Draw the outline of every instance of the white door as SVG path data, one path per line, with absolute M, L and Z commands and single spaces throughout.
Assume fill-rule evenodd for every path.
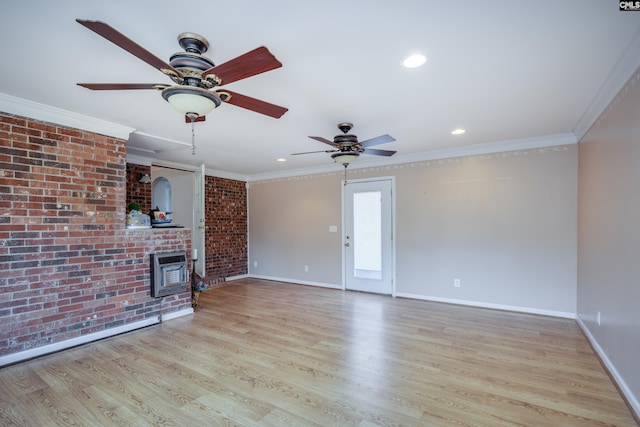
M 348 181 L 343 188 L 343 200 L 344 218 L 343 222 L 344 276 L 345 289 L 393 295 L 394 257 L 393 232 L 394 228 L 393 201 L 393 178 L 383 178 L 379 179 Z
M 196 273 L 202 277 L 206 277 L 205 264 L 205 233 L 206 229 L 205 214 L 205 167 L 203 163 L 200 168 L 194 172 L 194 213 L 192 233 L 192 248 L 197 250 Z

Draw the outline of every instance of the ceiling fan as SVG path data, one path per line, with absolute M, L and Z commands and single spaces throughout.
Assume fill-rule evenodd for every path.
M 154 55 L 104 22 L 76 19 L 77 22 L 113 43 L 167 75 L 176 85 L 153 83 L 78 83 L 78 85 L 92 90 L 125 90 L 154 89 L 162 91 L 162 97 L 178 111 L 184 114 L 187 122 L 204 121 L 205 115 L 224 102 L 278 119 L 289 109 L 227 90 L 215 90 L 217 87 L 281 67 L 281 63 L 263 46 L 216 66 L 211 59 L 203 55 L 209 49 L 209 43 L 204 37 L 193 33 L 183 33 L 178 36 L 179 45 L 186 51 L 173 54 L 168 63 Z
M 338 128 L 344 133 L 341 135 L 336 135 L 331 141 L 322 137 L 312 136 L 308 137 L 334 147 L 334 149 L 296 153 L 291 154 L 296 155 L 325 152 L 330 153 L 335 162 L 342 164 L 346 167 L 351 163 L 357 159 L 360 154 L 367 154 L 390 157 L 397 152 L 395 151 L 368 148 L 374 146 L 395 141 L 394 138 L 386 134 L 360 142 L 358 142 L 357 136 L 349 133 L 353 126 L 353 123 L 338 123 Z

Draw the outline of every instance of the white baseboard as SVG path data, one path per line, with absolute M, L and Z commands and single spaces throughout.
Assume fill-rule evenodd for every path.
M 621 392 L 623 393 L 627 401 L 638 418 L 640 418 L 640 402 L 638 399 L 629 388 L 626 383 L 613 364 L 581 318 L 577 315 L 576 321 L 600 358 L 608 371 L 613 378 Z
M 415 299 L 476 307 L 483 308 L 487 308 L 505 311 L 510 311 L 524 313 L 572 319 L 576 318 L 576 313 L 545 310 L 526 307 L 504 305 L 462 300 L 427 296 L 418 294 L 400 293 L 396 293 L 392 296 L 403 298 Z M 305 281 L 294 279 L 278 277 L 257 275 L 249 275 L 250 278 L 260 279 L 305 285 L 322 287 L 334 289 L 343 289 L 342 285 Z
M 159 317 L 152 317 L 141 321 L 132 323 L 86 335 L 42 346 L 16 353 L 6 355 L 0 357 L 0 367 L 31 359 L 92 342 L 156 324 L 160 323 Z M 166 321 L 192 314 L 194 313 L 193 308 L 188 308 L 183 310 L 162 314 L 162 320 Z
M 158 317 L 153 317 L 137 322 L 131 323 L 117 327 L 107 329 L 94 333 L 81 336 L 58 342 L 11 354 L 0 357 L 0 367 L 30 359 L 84 344 L 113 336 L 159 323 Z
M 328 288 L 333 289 L 342 289 L 342 285 L 331 284 L 319 282 L 305 281 L 294 279 L 278 277 L 267 276 L 255 275 L 250 275 L 249 278 L 261 279 L 266 280 L 284 282 L 288 283 L 305 285 L 312 286 Z
M 418 294 L 396 293 L 395 296 L 400 297 L 438 302 L 475 307 L 493 309 L 497 310 L 518 312 L 523 313 L 540 315 L 572 319 L 576 319 L 576 313 L 553 311 L 526 307 L 514 306 L 473 301 L 461 300 L 447 298 L 433 297 Z
M 239 275 L 227 277 L 225 280 L 226 282 L 243 279 L 245 278 L 249 278 L 250 276 L 247 274 L 243 274 L 245 275 Z
M 188 315 L 193 314 L 194 312 L 193 308 L 185 308 L 187 309 L 171 312 L 166 314 L 162 314 L 162 321 L 165 321 L 170 320 Z

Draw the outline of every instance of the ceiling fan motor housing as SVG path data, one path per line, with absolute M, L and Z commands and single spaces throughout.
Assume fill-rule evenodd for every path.
M 213 67 L 214 65 L 213 61 L 205 56 L 196 53 L 186 52 L 178 52 L 170 57 L 170 65 L 177 69 L 181 70 L 186 68 L 194 70 L 201 72 Z
M 181 72 L 182 81 L 176 83 L 192 86 L 203 87 L 209 89 L 212 85 L 207 81 L 202 79 L 202 72 L 203 72 L 215 66 L 214 62 L 209 58 L 202 54 L 208 50 L 209 45 L 207 40 L 203 37 L 194 33 L 183 33 L 178 36 L 178 41 L 180 45 L 186 51 L 173 54 L 170 58 L 170 65 Z
M 339 148 L 340 152 L 335 154 L 338 156 L 342 153 L 352 153 L 356 154 L 363 153 L 365 150 L 359 143 L 356 135 L 347 133 L 352 129 L 353 125 L 352 123 L 345 122 L 338 124 L 338 128 L 345 134 L 343 135 L 336 135 L 334 138 L 334 144 Z
M 334 137 L 334 143 L 342 145 L 343 144 L 356 144 L 358 143 L 357 136 L 352 134 L 348 134 L 344 135 L 338 135 Z
M 338 135 L 334 137 L 334 144 L 339 148 L 340 152 L 345 153 L 363 153 L 365 150 L 359 143 L 356 135 L 350 134 L 345 135 Z

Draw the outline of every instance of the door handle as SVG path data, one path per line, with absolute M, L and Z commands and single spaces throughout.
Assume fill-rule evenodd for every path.
M 346 247 L 350 247 L 350 243 L 348 242 L 346 242 L 345 245 Z

